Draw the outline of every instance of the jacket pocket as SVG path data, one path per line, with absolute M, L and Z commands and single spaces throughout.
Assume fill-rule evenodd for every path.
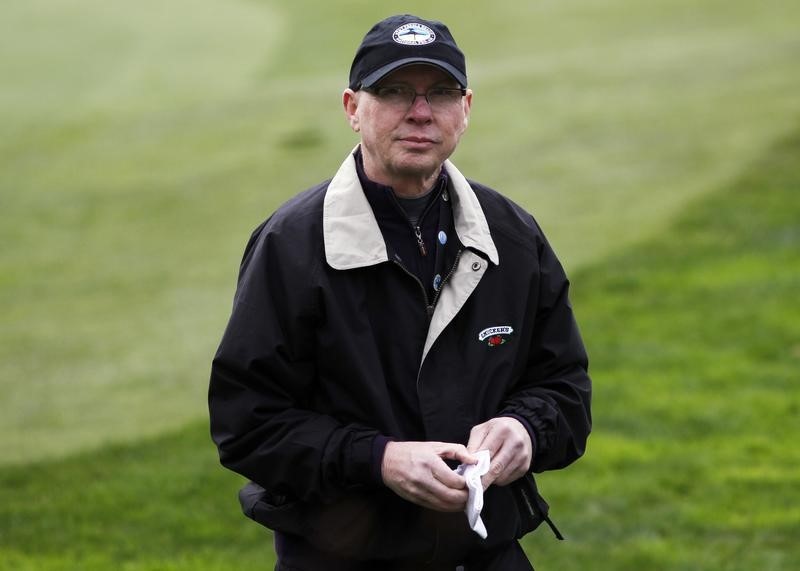
M 302 536 L 307 532 L 304 518 L 302 503 L 294 501 L 288 501 L 284 496 L 270 496 L 264 488 L 253 482 L 249 482 L 239 492 L 239 500 L 243 513 L 249 518 L 266 527 L 271 529 Z
M 330 503 L 311 504 L 271 494 L 254 482 L 250 482 L 239 491 L 239 498 L 242 510 L 246 516 L 269 529 L 302 537 L 316 549 L 340 558 L 355 559 L 394 559 L 426 557 L 433 553 L 436 541 L 436 526 L 424 514 L 423 510 L 388 491 L 372 491 L 346 495 Z
M 536 529 L 545 521 L 557 539 L 564 540 L 563 536 L 549 517 L 549 505 L 539 493 L 533 474 L 529 473 L 513 483 L 512 487 L 520 516 L 520 530 L 518 538 Z

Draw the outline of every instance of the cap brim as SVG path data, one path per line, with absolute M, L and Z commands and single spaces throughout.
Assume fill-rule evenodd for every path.
M 462 87 L 467 88 L 467 81 L 465 75 L 448 63 L 440 60 L 428 58 L 407 58 L 395 61 L 380 68 L 367 75 L 361 82 L 360 88 L 367 88 L 371 87 L 381 79 L 398 68 L 414 64 L 423 64 L 432 65 L 441 69 L 450 74 Z

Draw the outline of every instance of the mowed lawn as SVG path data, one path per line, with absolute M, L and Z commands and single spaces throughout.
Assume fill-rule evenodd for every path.
M 526 549 L 544 570 L 792 570 L 800 566 L 800 447 L 800 393 L 796 381 L 800 362 L 800 224 L 800 130 L 761 157 L 734 182 L 687 209 L 665 234 L 575 274 L 574 300 L 594 362 L 596 426 L 586 458 L 563 472 L 543 475 L 539 484 L 553 505 L 553 516 L 569 539 L 557 543 L 545 528 L 525 540 Z M 238 514 L 235 495 L 242 480 L 218 467 L 203 421 L 166 436 L 129 446 L 115 446 L 63 460 L 0 469 L 0 564 L 9 569 L 204 569 L 269 569 L 272 563 L 271 534 Z
M 595 429 L 586 458 L 565 472 L 543 476 L 542 485 L 563 512 L 552 514 L 570 527 L 572 543 L 556 545 L 542 533 L 526 544 L 533 555 L 540 554 L 543 569 L 674 570 L 800 570 L 800 385 L 800 146 L 799 129 L 749 166 L 738 179 L 691 207 L 661 236 L 577 274 L 574 301 L 594 361 Z
M 798 162 L 800 5 L 715 1 L 497 2 L 464 10 L 460 2 L 348 3 L 351 14 L 335 3 L 195 2 L 112 4 L 87 0 L 9 0 L 0 19 L 0 443 L 0 569 L 270 569 L 271 537 L 236 511 L 237 477 L 219 468 L 207 432 L 204 403 L 209 362 L 229 310 L 239 255 L 251 228 L 291 194 L 329 176 L 356 139 L 347 130 L 338 103 L 352 52 L 368 25 L 389 13 L 406 10 L 447 20 L 466 52 L 475 95 L 472 121 L 455 161 L 467 174 L 505 192 L 534 212 L 571 272 L 575 305 L 589 346 L 596 385 L 596 427 L 586 459 L 564 472 L 542 477 L 542 486 L 569 541 L 557 544 L 543 529 L 525 544 L 542 569 L 800 569 L 794 538 L 800 537 L 797 379 L 800 366 Z

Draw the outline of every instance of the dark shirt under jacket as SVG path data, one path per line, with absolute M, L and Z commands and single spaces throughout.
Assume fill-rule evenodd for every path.
M 367 177 L 364 171 L 362 154 L 360 148 L 354 154 L 359 180 L 373 211 L 387 246 L 389 258 L 398 264 L 419 281 L 425 291 L 425 302 L 430 314 L 442 284 L 454 264 L 461 245 L 453 229 L 453 216 L 448 187 L 449 179 L 444 167 L 427 196 L 428 200 L 415 224 L 408 215 L 391 187 L 374 182 Z M 419 244 L 416 233 L 418 227 L 423 246 Z

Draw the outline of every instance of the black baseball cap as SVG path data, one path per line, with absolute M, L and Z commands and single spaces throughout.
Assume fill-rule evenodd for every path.
M 349 87 L 354 90 L 371 87 L 382 78 L 391 72 L 403 66 L 420 63 L 434 65 L 449 73 L 463 88 L 467 87 L 465 58 L 446 25 L 438 21 L 425 19 L 409 14 L 390 16 L 375 24 L 365 36 L 356 53 L 350 70 Z

